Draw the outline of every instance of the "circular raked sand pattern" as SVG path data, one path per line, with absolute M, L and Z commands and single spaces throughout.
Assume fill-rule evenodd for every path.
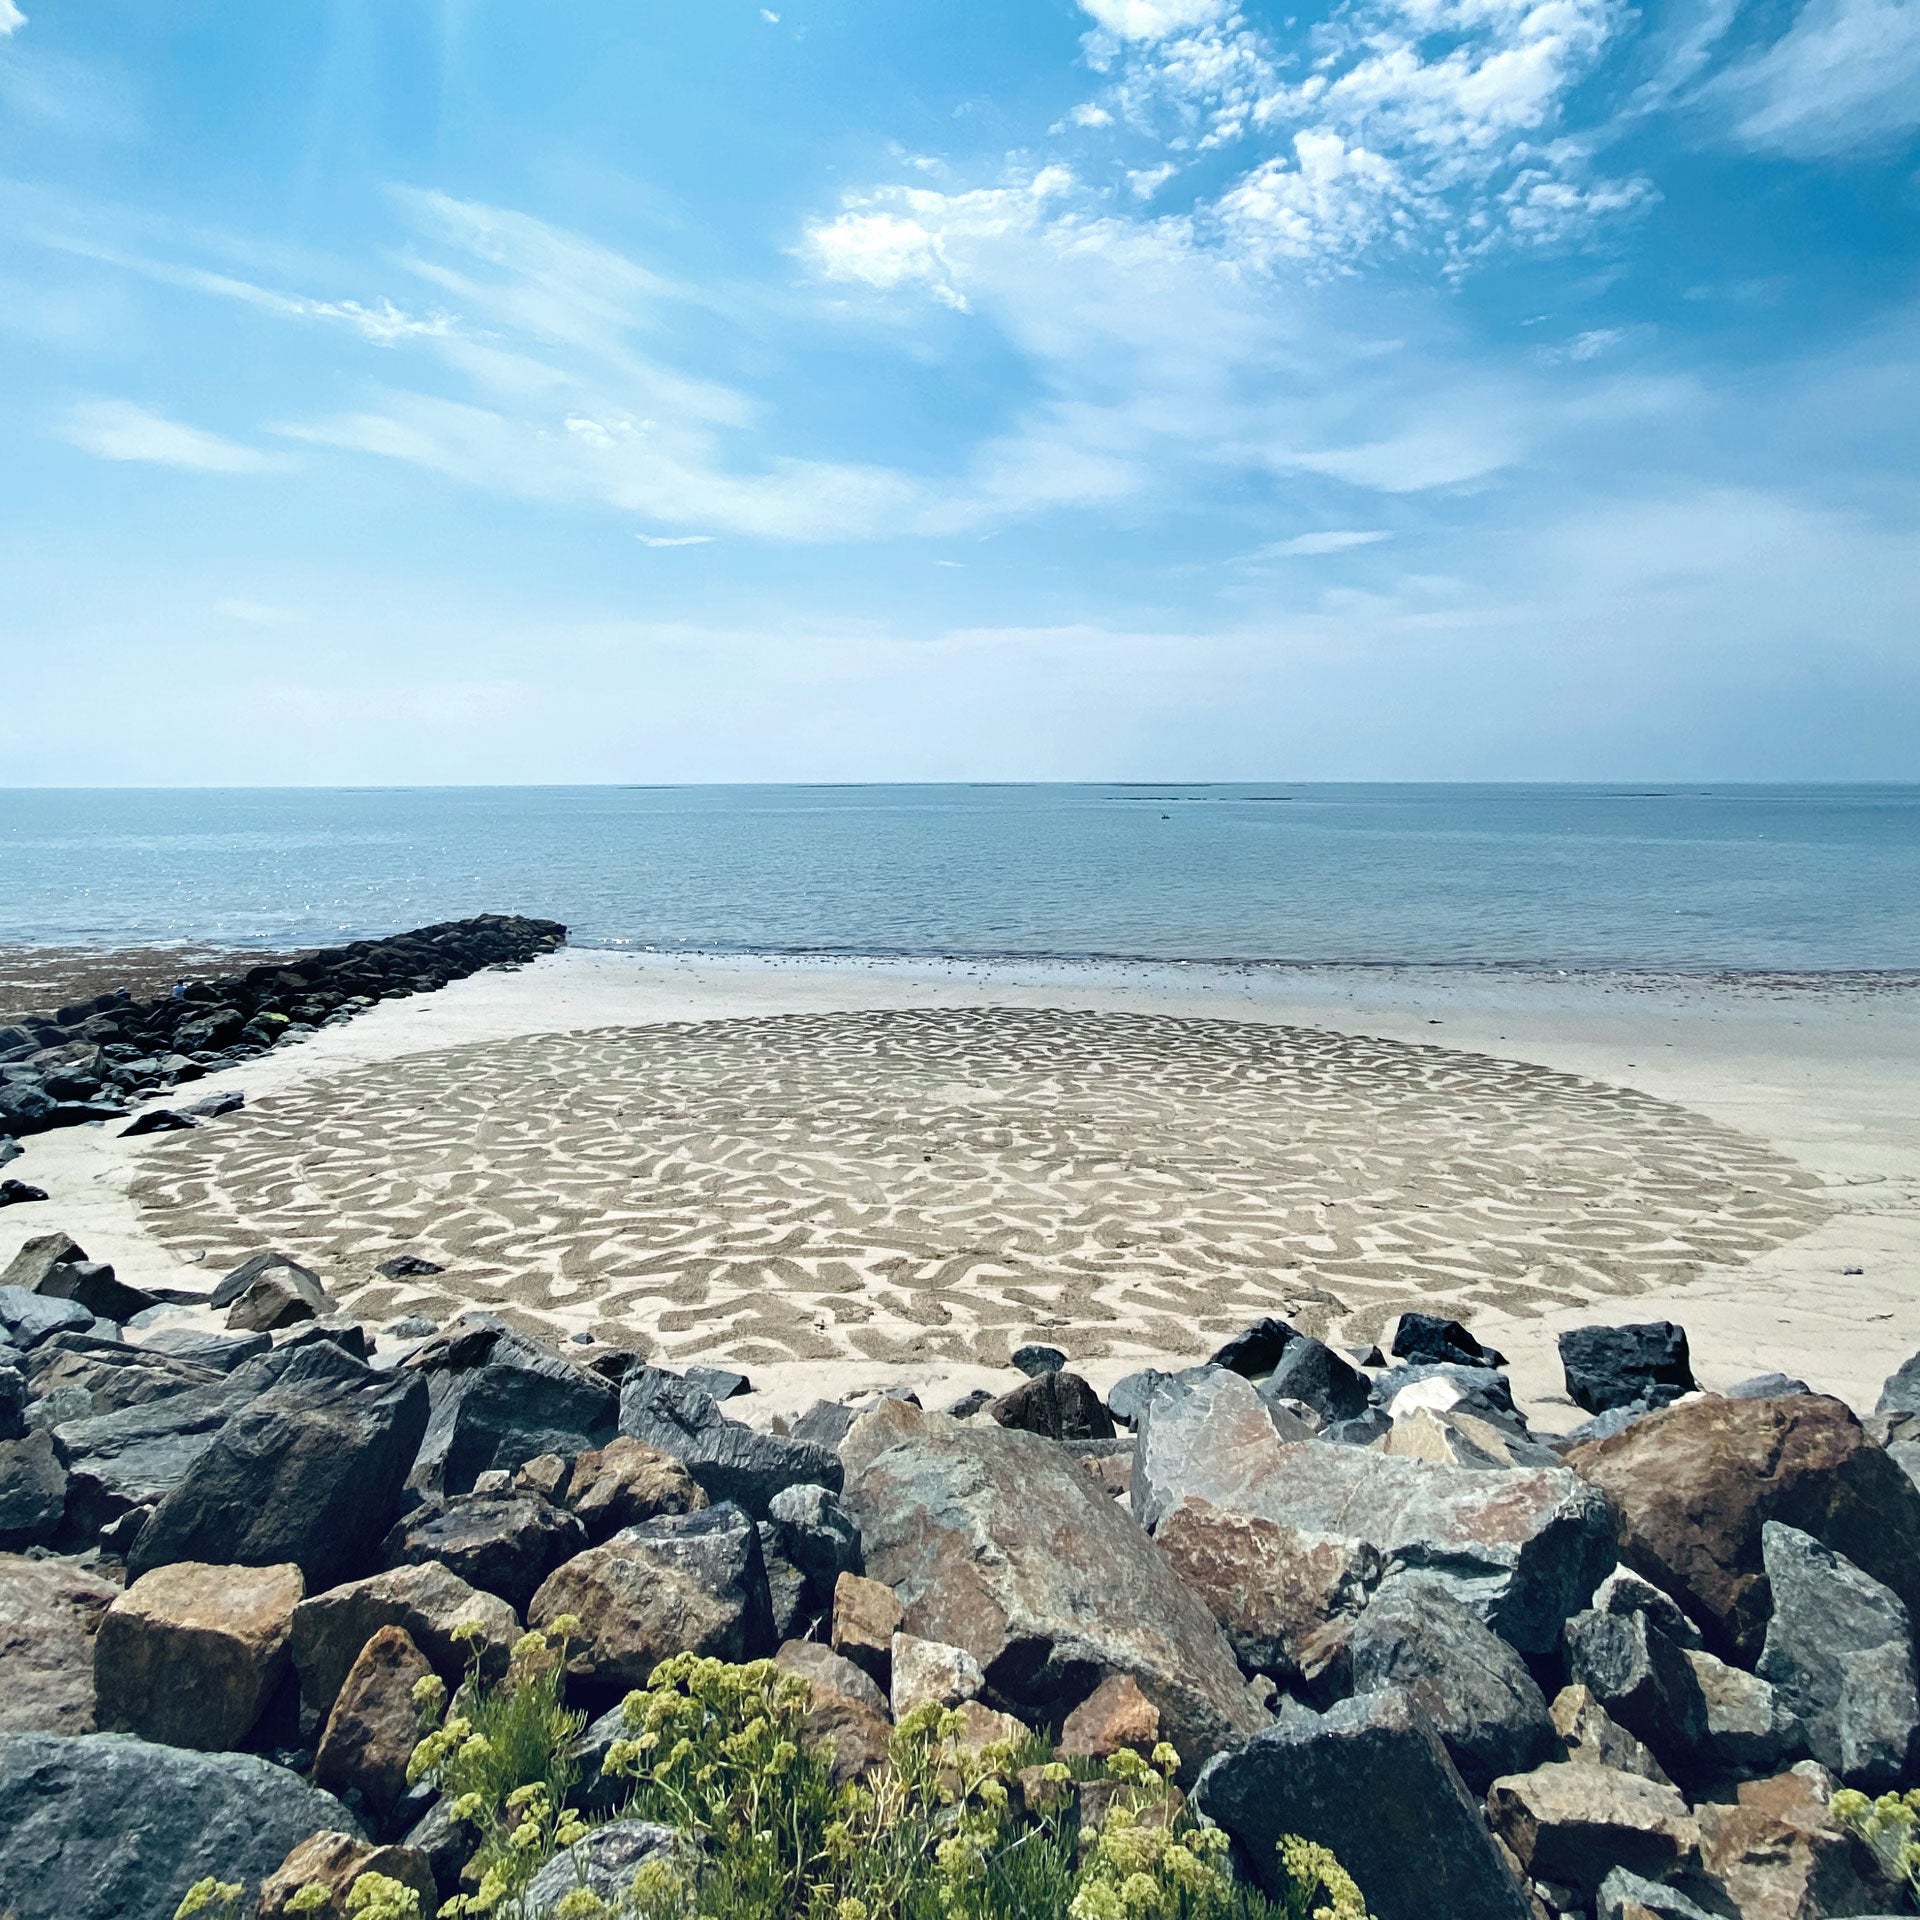
M 1314 1030 L 1149 1015 L 989 1008 L 804 1014 L 527 1037 L 408 1056 L 313 1081 L 197 1131 L 155 1137 L 134 1190 L 153 1231 L 214 1269 L 270 1245 L 314 1264 L 350 1310 L 369 1320 L 476 1304 L 644 1345 L 664 1357 L 1003 1361 L 1010 1342 L 1050 1333 L 1080 1357 L 1198 1351 L 1261 1313 L 1284 1312 L 1310 1328 L 1368 1338 L 1407 1304 L 1460 1315 L 1620 1300 L 1765 1251 L 1826 1217 L 1809 1177 L 1759 1144 L 1684 1109 L 1637 1093 L 1506 1060 Z M 373 1275 L 377 1262 L 404 1248 L 442 1263 L 445 1275 L 394 1284 Z

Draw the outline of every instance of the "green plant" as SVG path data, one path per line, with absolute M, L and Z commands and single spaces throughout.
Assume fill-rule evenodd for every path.
M 194 1920 L 194 1916 L 205 1916 L 205 1920 L 238 1920 L 245 1889 L 243 1884 L 222 1882 L 211 1876 L 197 1882 L 189 1889 L 176 1908 L 174 1920 Z
M 1884 1794 L 1875 1800 L 1855 1789 L 1841 1789 L 1834 1794 L 1829 1806 L 1836 1819 L 1869 1843 L 1891 1879 L 1904 1883 L 1916 1905 L 1920 1905 L 1920 1791 Z

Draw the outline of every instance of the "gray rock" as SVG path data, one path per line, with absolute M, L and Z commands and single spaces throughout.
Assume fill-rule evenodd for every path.
M 358 1367 L 326 1342 L 294 1351 L 274 1386 L 232 1415 L 174 1488 L 163 1496 L 127 1558 L 130 1576 L 182 1560 L 245 1565 L 298 1564 L 314 1592 L 371 1569 L 397 1508 L 428 1418 L 427 1389 L 417 1378 L 380 1377 Z
M 294 1773 L 248 1754 L 202 1754 L 112 1734 L 74 1738 L 17 1732 L 0 1737 L 0 1909 L 20 1920 L 166 1920 L 195 1881 L 210 1876 L 241 1882 L 247 1901 L 296 1844 L 323 1829 L 361 1837 L 357 1820 L 334 1796 L 309 1787 Z
M 1751 1779 L 1772 1774 L 1804 1747 L 1798 1723 L 1766 1680 L 1720 1661 L 1702 1650 L 1685 1654 L 1700 1689 L 1706 1711 L 1708 1756 L 1719 1773 Z
M 679 1458 L 714 1503 L 731 1502 L 762 1518 L 772 1498 L 785 1487 L 814 1484 L 838 1491 L 845 1473 L 837 1453 L 806 1441 L 760 1432 L 724 1417 L 711 1397 L 672 1374 L 650 1366 L 632 1370 L 622 1382 L 619 1397 L 619 1432 Z
M 163 1107 L 142 1110 L 120 1133 L 121 1138 L 135 1138 L 155 1133 L 194 1129 L 198 1123 L 194 1117 L 186 1113 Z
M 1616 1867 L 1600 1882 L 1596 1900 L 1596 1920 L 1644 1920 L 1644 1916 L 1654 1916 L 1654 1920 L 1722 1920 L 1722 1916 L 1708 1911 L 1677 1888 L 1643 1878 L 1623 1867 Z
M 1158 1369 L 1148 1368 L 1124 1376 L 1113 1385 L 1107 1397 L 1107 1406 L 1112 1419 L 1128 1427 L 1136 1427 L 1142 1411 L 1160 1382 L 1175 1377 Z
M 261 1278 L 279 1271 L 287 1275 L 287 1284 L 294 1292 L 325 1294 L 324 1286 L 318 1275 L 281 1252 L 265 1251 L 251 1256 L 219 1281 L 206 1302 L 213 1310 L 225 1310 L 231 1307 Z
M 1426 1387 L 1428 1392 L 1418 1397 L 1423 1403 L 1443 1411 L 1459 1410 L 1479 1417 L 1516 1434 L 1525 1434 L 1525 1424 L 1513 1402 L 1510 1383 L 1501 1371 L 1449 1362 L 1425 1362 L 1400 1366 L 1372 1377 L 1370 1384 L 1373 1403 L 1392 1413 L 1396 1402 L 1409 1387 Z M 1431 1387 L 1433 1382 L 1442 1382 L 1452 1392 L 1440 1395 Z
M 1233 1836 L 1247 1865 L 1271 1897 L 1283 1892 L 1277 1850 L 1280 1839 L 1294 1833 L 1330 1848 L 1354 1878 L 1375 1920 L 1531 1920 L 1529 1899 L 1496 1846 L 1432 1723 L 1406 1695 L 1390 1692 L 1343 1700 L 1323 1716 L 1293 1712 L 1234 1752 L 1213 1759 L 1193 1792 L 1197 1808 Z
M 830 1604 L 835 1583 L 842 1572 L 862 1573 L 863 1561 L 859 1532 L 838 1496 L 822 1486 L 804 1485 L 781 1489 L 768 1504 L 768 1520 L 777 1528 L 781 1554 L 805 1576 L 812 1604 L 820 1608 Z
M 40 1292 L 46 1280 L 56 1267 L 88 1260 L 85 1250 L 69 1235 L 59 1230 L 27 1238 L 0 1275 L 0 1287 L 17 1287 L 30 1292 Z
M 858 1416 L 852 1408 L 840 1402 L 819 1401 L 793 1422 L 788 1438 L 835 1452 Z M 979 1404 L 984 1405 L 992 1396 L 982 1392 Z
M 179 1393 L 216 1384 L 220 1374 L 170 1355 L 99 1338 L 91 1333 L 62 1332 L 40 1343 L 28 1358 L 28 1374 L 36 1396 L 47 1397 L 63 1388 L 77 1387 L 87 1392 L 89 1413 L 102 1414 L 151 1403 Z
M 1613 1719 L 1654 1751 L 1670 1772 L 1680 1771 L 1708 1742 L 1708 1718 L 1705 1700 L 1685 1650 L 1666 1636 L 1647 1612 L 1605 1613 L 1588 1609 L 1566 1623 L 1567 1666 L 1572 1682 L 1585 1686 Z
M 52 1542 L 58 1533 L 65 1508 L 68 1480 L 66 1469 L 57 1456 L 51 1434 L 37 1430 L 22 1437 L 0 1441 L 0 1550 L 11 1552 Z
M 437 1561 L 474 1587 L 498 1596 L 523 1611 L 543 1580 L 557 1566 L 588 1545 L 586 1529 L 573 1514 L 534 1494 L 508 1491 L 501 1493 L 474 1493 L 427 1501 L 396 1521 L 382 1544 L 381 1558 L 388 1567 Z
M 1813 1391 L 1806 1381 L 1776 1371 L 1755 1376 L 1726 1389 L 1723 1396 L 1732 1399 L 1768 1399 L 1809 1394 Z
M 716 1367 L 695 1366 L 685 1369 L 684 1379 L 718 1403 L 752 1393 L 752 1385 L 748 1376 L 730 1369 Z
M 1042 1344 L 1028 1344 L 1015 1349 L 1010 1357 L 1010 1365 L 1030 1377 L 1060 1371 L 1066 1366 L 1067 1357 L 1060 1349 Z
M 1155 1395 L 1143 1418 L 1133 1464 L 1132 1511 L 1150 1529 L 1180 1500 L 1191 1498 L 1314 1534 L 1363 1540 L 1388 1559 L 1440 1578 L 1498 1634 L 1523 1653 L 1546 1653 L 1557 1646 L 1563 1624 L 1613 1564 L 1612 1528 L 1605 1501 L 1575 1475 L 1560 1467 L 1497 1471 L 1431 1465 L 1358 1448 L 1281 1440 L 1253 1388 L 1228 1373 L 1184 1378 Z
M 1371 1382 L 1319 1340 L 1300 1334 L 1285 1350 L 1269 1378 L 1259 1387 L 1263 1399 L 1284 1398 L 1304 1402 L 1328 1422 L 1347 1421 L 1365 1415 L 1371 1400 Z
M 818 1603 L 810 1604 L 810 1587 L 805 1575 L 783 1554 L 780 1530 L 770 1521 L 759 1521 L 758 1526 L 774 1637 L 778 1641 L 784 1641 L 800 1631 L 809 1612 L 821 1611 Z
M 379 1263 L 375 1270 L 380 1276 L 396 1280 L 438 1274 L 446 1270 L 441 1264 L 411 1253 L 401 1253 Z
M 536 1873 L 523 1895 L 520 1909 L 525 1920 L 548 1920 L 564 1897 L 582 1885 L 610 1906 L 628 1888 L 641 1867 L 653 1859 L 671 1856 L 680 1843 L 672 1828 L 635 1820 L 620 1820 L 593 1829 L 586 1838 L 557 1855 Z
M 1112 1672 L 1130 1673 L 1159 1710 L 1167 1736 L 1191 1766 L 1263 1723 L 1216 1621 L 1137 1526 L 1064 1449 L 1037 1436 L 983 1423 L 965 1425 L 890 1401 L 861 1418 L 841 1449 L 849 1471 L 844 1504 L 859 1528 L 869 1576 L 892 1590 L 904 1608 L 903 1631 L 965 1649 L 987 1675 L 987 1703 L 1032 1719 L 1064 1714 Z
M 1771 1520 L 1762 1528 L 1762 1550 L 1774 1608 L 1757 1670 L 1803 1727 L 1810 1754 L 1851 1785 L 1873 1790 L 1895 1786 L 1913 1763 L 1920 1713 L 1909 1613 L 1899 1597 L 1850 1562 L 1800 1531 Z
M 196 1327 L 159 1325 L 140 1343 L 146 1348 L 221 1373 L 228 1373 L 274 1348 L 271 1335 L 265 1332 L 215 1332 Z
M 1595 1591 L 1591 1604 L 1594 1611 L 1621 1616 L 1634 1613 L 1646 1613 L 1652 1622 L 1674 1645 L 1691 1650 L 1704 1644 L 1700 1629 L 1669 1595 L 1637 1573 L 1625 1566 L 1615 1568 Z
M 1685 1330 L 1673 1323 L 1663 1321 L 1615 1326 L 1586 1326 L 1561 1332 L 1558 1343 L 1567 1392 L 1576 1403 L 1594 1415 L 1619 1407 L 1652 1407 L 1667 1404 L 1695 1388 Z
M 1368 1604 L 1347 1641 L 1354 1694 L 1404 1690 L 1429 1717 L 1463 1779 L 1480 1794 L 1501 1774 L 1523 1772 L 1557 1754 L 1556 1736 L 1545 1699 L 1521 1658 L 1442 1585 L 1428 1576 L 1402 1576 L 1386 1580 Z
M 1884 1383 L 1875 1406 L 1876 1413 L 1920 1413 L 1920 1352 L 1905 1361 Z
M 16 1286 L 0 1286 L 0 1323 L 10 1344 L 28 1352 L 45 1339 L 62 1330 L 84 1330 L 92 1326 L 94 1316 L 76 1302 L 40 1295 Z

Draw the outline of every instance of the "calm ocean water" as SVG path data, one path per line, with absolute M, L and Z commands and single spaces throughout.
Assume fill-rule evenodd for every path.
M 1013 786 L 147 791 L 0 791 L 0 942 L 41 944 L 314 944 L 497 908 L 560 918 L 581 944 L 704 949 L 1718 969 L 1871 969 L 1920 967 L 1920 787 Z

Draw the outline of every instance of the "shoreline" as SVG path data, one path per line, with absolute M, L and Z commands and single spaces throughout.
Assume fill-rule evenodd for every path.
M 1475 1311 L 1473 1329 L 1510 1354 L 1516 1392 L 1544 1428 L 1575 1425 L 1578 1415 L 1562 1398 L 1552 1335 L 1570 1323 L 1671 1318 L 1688 1327 L 1702 1383 L 1721 1388 L 1763 1370 L 1793 1372 L 1869 1411 L 1892 1353 L 1920 1348 L 1920 992 L 1752 991 L 1747 982 L 1476 970 L 1211 968 L 1182 963 L 922 961 L 665 954 L 571 947 L 511 974 L 481 973 L 429 995 L 383 1005 L 338 1028 L 208 1078 L 205 1091 L 242 1086 L 256 1104 L 419 1055 L 534 1036 L 868 1009 L 1023 1007 L 1166 1015 L 1346 1034 L 1535 1066 L 1671 1103 L 1766 1147 L 1809 1174 L 1831 1214 L 1823 1223 L 1749 1260 L 1706 1267 L 1688 1282 L 1535 1315 Z M 16 1172 L 50 1189 L 54 1203 L 0 1215 L 8 1237 L 62 1227 L 133 1280 L 193 1278 L 201 1272 L 159 1242 L 128 1188 L 167 1149 L 91 1128 L 38 1138 Z M 1001 1375 L 929 1359 L 924 1365 L 842 1359 L 752 1364 L 757 1418 L 858 1386 L 942 1380 L 958 1392 Z M 1096 1386 L 1146 1360 L 1188 1364 L 1205 1352 L 1165 1349 L 1085 1365 Z M 1033 1329 L 1073 1352 L 1071 1326 Z

